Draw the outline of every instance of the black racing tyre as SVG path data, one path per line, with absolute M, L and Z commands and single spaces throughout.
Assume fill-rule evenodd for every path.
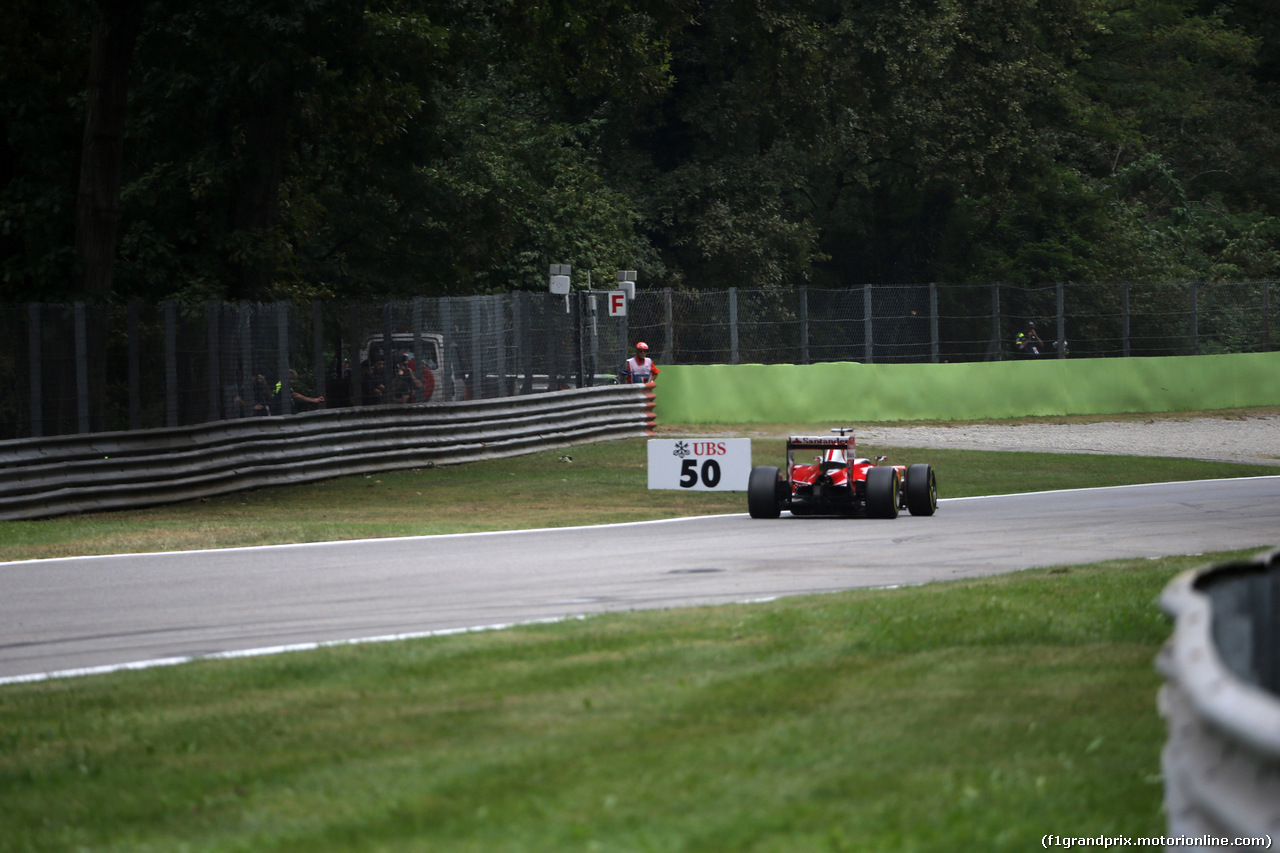
M 936 476 L 931 466 L 927 464 L 914 464 L 907 469 L 904 486 L 907 508 L 912 516 L 933 516 L 937 507 L 937 493 Z
M 901 485 L 898 470 L 890 466 L 869 467 L 866 478 L 866 509 L 869 517 L 891 519 L 898 517 Z
M 748 487 L 748 505 L 749 513 L 752 518 L 779 518 L 781 510 L 778 492 L 779 472 L 778 467 L 758 466 L 753 468 L 749 476 Z

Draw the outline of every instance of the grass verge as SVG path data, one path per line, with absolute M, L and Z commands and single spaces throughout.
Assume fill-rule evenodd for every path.
M 376 646 L 355 647 L 5 687 L 0 698 L 0 850 L 193 851 L 815 851 L 1029 850 L 1045 835 L 1161 835 L 1159 749 L 1165 734 L 1155 710 L 1154 656 L 1169 630 L 1154 601 L 1174 573 L 1211 557 L 1113 562 L 904 589 L 860 591 L 759 604 L 598 616 L 581 621 Z

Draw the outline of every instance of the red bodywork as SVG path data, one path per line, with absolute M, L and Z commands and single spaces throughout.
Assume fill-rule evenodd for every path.
M 787 443 L 787 467 L 792 495 L 814 489 L 851 489 L 856 493 L 860 492 L 859 484 L 865 483 L 868 470 L 876 465 L 871 459 L 855 457 L 855 438 L 851 435 L 840 436 L 789 436 Z M 898 469 L 901 477 L 905 475 L 905 466 L 891 466 Z M 805 459 L 812 461 L 798 461 L 797 457 Z
M 834 515 L 896 518 L 900 509 L 908 509 L 912 515 L 933 515 L 937 504 L 936 481 L 931 465 L 923 464 L 905 466 L 877 464 L 885 461 L 883 456 L 873 460 L 857 456 L 851 428 L 835 428 L 833 436 L 793 435 L 788 437 L 786 467 L 755 466 L 748 481 L 748 509 L 753 518 L 777 518 L 783 509 L 794 515 Z

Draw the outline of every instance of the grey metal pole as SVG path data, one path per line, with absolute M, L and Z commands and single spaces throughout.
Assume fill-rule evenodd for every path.
M 206 421 L 220 420 L 222 409 L 220 371 L 220 315 L 221 303 L 209 301 L 205 305 L 206 335 L 207 412 Z
M 482 318 L 479 297 L 467 297 L 470 309 L 470 329 L 472 384 L 473 399 L 481 399 L 485 397 L 484 380 L 485 376 L 481 335 Z
M 1122 313 L 1122 353 L 1124 357 L 1130 357 L 1131 353 L 1131 324 L 1130 301 L 1130 286 L 1127 282 L 1122 285 L 1122 303 L 1121 307 Z
M 1191 282 L 1190 299 L 1191 321 L 1191 328 L 1190 332 L 1192 343 L 1192 355 L 1199 355 L 1198 326 L 1198 282 Z
M 864 362 L 870 364 L 874 362 L 872 304 L 872 284 L 868 283 L 863 286 L 864 318 Z
M 39 303 L 28 303 L 28 352 L 30 387 L 30 428 L 32 437 L 43 437 L 43 416 L 42 403 L 43 395 L 41 313 Z
M 318 398 L 328 400 L 327 377 L 327 370 L 324 358 L 324 344 L 323 311 L 321 301 L 313 300 L 311 304 L 311 315 L 313 334 L 313 353 L 314 375 L 313 394 Z M 337 358 L 341 360 L 341 353 L 337 353 Z
M 444 378 L 444 400 L 448 401 L 454 399 L 455 389 L 453 380 L 454 372 L 454 362 L 456 358 L 456 344 L 453 340 L 453 299 L 445 296 L 440 303 L 441 332 L 443 337 L 440 367 Z
M 737 287 L 729 287 L 729 294 L 730 351 L 730 364 L 739 364 L 738 308 L 738 302 L 737 297 L 738 291 Z
M 989 358 L 994 355 L 992 360 L 1001 361 L 1003 353 L 1003 344 L 1001 336 L 1000 322 L 1001 316 L 999 283 L 992 283 L 991 300 L 992 336 L 989 351 Z
M 1269 289 L 1270 281 L 1262 281 L 1262 303 L 1263 325 L 1263 351 L 1268 353 L 1271 349 L 1270 338 L 1270 304 Z
M 422 345 L 423 325 L 423 297 L 414 297 L 411 302 L 412 350 L 414 358 L 414 372 L 422 376 L 425 369 L 424 350 Z
M 531 295 L 526 292 L 518 292 L 514 294 L 518 308 L 515 326 L 517 331 L 516 348 L 520 361 L 519 369 L 523 371 L 523 379 L 519 393 L 528 394 L 533 392 L 533 378 L 535 370 L 533 354 L 533 337 Z
M 293 414 L 291 382 L 289 372 L 290 367 L 289 350 L 289 331 L 290 309 L 289 303 L 279 302 L 276 306 L 277 346 L 277 364 L 278 380 L 280 391 L 280 405 L 282 414 Z
M 1056 285 L 1056 302 L 1057 320 L 1056 343 L 1057 357 L 1063 360 L 1066 356 L 1065 323 L 1064 307 L 1065 303 L 1065 284 L 1059 281 Z
M 393 376 L 394 366 L 394 360 L 392 352 L 392 309 L 391 302 L 383 303 L 382 318 L 382 341 L 383 371 L 382 382 L 384 390 L 382 399 L 383 403 L 390 403 L 394 394 L 395 384 Z
M 810 364 L 809 339 L 809 324 L 807 286 L 801 286 L 799 292 L 800 333 L 801 341 L 801 364 Z
M 931 344 L 930 361 L 935 364 L 939 362 L 939 328 L 938 305 L 938 291 L 936 282 L 930 282 L 929 287 L 930 308 Z
M 131 300 L 128 304 L 127 314 L 128 334 L 128 353 L 127 358 L 128 388 L 129 430 L 141 429 L 140 371 L 139 306 L 137 300 Z
M 178 378 L 176 349 L 177 321 L 175 303 L 167 300 L 164 305 L 165 339 L 165 377 L 166 425 L 171 427 L 178 426 Z
M 75 302 L 73 310 L 74 322 L 74 342 L 77 400 L 77 430 L 82 434 L 90 432 L 88 355 L 86 309 L 84 302 Z
M 674 331 L 673 318 L 672 295 L 671 288 L 663 288 L 665 335 L 663 349 L 663 364 L 671 363 L 674 351 Z

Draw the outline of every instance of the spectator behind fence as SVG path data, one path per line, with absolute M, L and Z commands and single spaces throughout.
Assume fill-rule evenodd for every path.
M 272 399 L 265 373 L 261 369 L 252 375 L 241 392 L 235 397 L 234 402 L 238 408 L 237 417 L 257 416 L 268 416 L 272 414 Z
M 372 363 L 367 358 L 361 362 L 361 405 L 373 405 L 383 402 L 384 384 L 379 380 L 383 373 L 384 362 L 380 359 Z
M 292 412 L 297 413 L 314 410 L 322 407 L 326 399 L 322 396 L 311 397 L 304 394 L 300 391 L 298 383 L 298 374 L 296 370 L 290 368 L 289 373 L 292 404 Z M 284 411 L 281 405 L 282 383 L 278 381 L 275 386 L 275 391 L 273 397 L 274 407 L 277 412 Z

